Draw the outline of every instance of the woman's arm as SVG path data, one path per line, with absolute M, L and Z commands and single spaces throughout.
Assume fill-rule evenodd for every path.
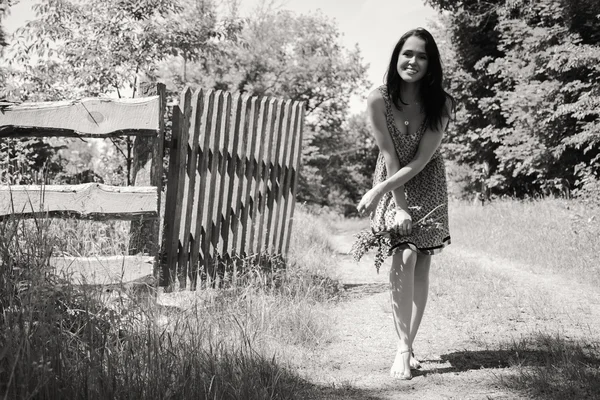
M 419 144 L 418 149 L 413 160 L 403 167 L 399 169 L 396 173 L 384 181 L 377 185 L 379 192 L 385 193 L 398 187 L 402 186 L 424 169 L 441 143 L 443 135 L 443 131 L 428 131 L 423 136 Z
M 448 125 L 450 119 L 448 111 L 442 119 L 441 126 L 445 128 L 434 131 L 429 130 L 425 132 L 419 144 L 417 151 L 413 160 L 403 167 L 398 169 L 397 172 L 390 176 L 384 181 L 378 184 L 363 196 L 357 208 L 359 212 L 369 212 L 373 210 L 383 195 L 391 190 L 401 187 L 412 178 L 422 171 L 430 160 L 440 144 L 443 136 L 443 132 Z
M 388 130 L 385 114 L 385 101 L 378 88 L 370 93 L 367 99 L 367 115 L 372 128 L 371 130 L 375 139 L 379 149 L 383 156 L 385 161 L 388 178 L 396 174 L 400 169 L 400 165 L 393 141 Z M 397 207 L 408 213 L 408 206 L 405 195 L 404 187 L 401 185 L 391 190 Z

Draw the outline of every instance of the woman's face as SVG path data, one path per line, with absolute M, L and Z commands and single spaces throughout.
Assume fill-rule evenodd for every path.
M 426 51 L 426 44 L 424 40 L 415 36 L 411 36 L 405 42 L 399 54 L 397 69 L 400 76 L 405 82 L 411 83 L 419 81 L 426 74 L 428 66 L 428 59 Z

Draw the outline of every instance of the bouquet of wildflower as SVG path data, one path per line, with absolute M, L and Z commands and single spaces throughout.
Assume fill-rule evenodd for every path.
M 350 253 L 355 261 L 359 261 L 365 253 L 374 248 L 376 249 L 375 258 L 375 266 L 378 274 L 383 261 L 392 254 L 392 248 L 396 243 L 401 242 L 403 237 L 395 226 L 389 229 L 375 232 L 372 228 L 363 230 L 355 235 L 356 239 L 352 246 Z M 429 230 L 442 228 L 442 224 L 439 218 L 433 218 L 432 214 L 445 204 L 441 204 L 433 209 L 426 215 L 412 225 L 412 230 L 410 235 L 406 235 L 407 238 L 416 233 Z M 419 209 L 419 207 L 410 207 L 413 209 Z

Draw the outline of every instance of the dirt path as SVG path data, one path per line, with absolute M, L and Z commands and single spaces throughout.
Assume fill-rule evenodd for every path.
M 434 257 L 432 268 L 432 287 L 429 303 L 415 346 L 418 357 L 422 360 L 423 368 L 415 373 L 412 381 L 396 381 L 389 378 L 388 371 L 394 356 L 395 340 L 387 291 L 387 266 L 382 267 L 380 275 L 375 274 L 371 257 L 355 263 L 348 254 L 353 239 L 352 232 L 340 232 L 333 239 L 339 258 L 338 276 L 347 288 L 348 299 L 331 308 L 328 315 L 335 320 L 335 341 L 322 349 L 305 372 L 313 382 L 326 388 L 322 399 L 515 399 L 528 398 L 524 393 L 511 392 L 497 384 L 502 377 L 511 374 L 509 352 L 503 350 L 500 342 L 517 340 L 533 331 L 548 332 L 560 332 L 564 337 L 573 338 L 600 331 L 600 297 L 597 290 L 572 283 L 554 275 L 541 276 L 528 270 L 527 266 L 489 255 L 476 252 L 453 244 L 439 256 Z M 483 276 L 492 289 L 496 284 L 503 301 L 496 301 L 491 289 L 489 298 L 483 287 L 480 293 L 473 292 L 473 301 L 468 298 L 470 289 L 468 277 L 446 278 L 444 282 L 463 283 L 457 291 L 464 293 L 461 303 L 468 302 L 470 310 L 456 311 L 452 305 L 453 289 L 435 286 L 436 272 L 447 265 L 454 265 L 460 273 L 461 265 Z

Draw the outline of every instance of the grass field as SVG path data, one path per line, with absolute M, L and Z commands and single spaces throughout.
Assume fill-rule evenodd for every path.
M 0 396 L 6 399 L 101 398 L 295 399 L 320 398 L 322 389 L 333 389 L 317 379 L 328 368 L 314 360 L 327 360 L 331 344 L 340 339 L 341 320 L 330 317 L 338 311 L 352 306 L 353 297 L 345 296 L 335 274 L 340 258 L 329 240 L 337 229 L 355 230 L 365 223 L 299 209 L 296 215 L 289 268 L 273 274 L 254 267 L 241 278 L 242 284 L 222 290 L 171 293 L 160 297 L 158 303 L 117 290 L 111 292 L 83 291 L 49 276 L 43 266 L 50 252 L 60 251 L 72 255 L 108 255 L 125 253 L 128 224 L 104 224 L 102 229 L 90 222 L 46 220 L 0 222 L 1 292 L 0 349 Z M 459 202 L 450 205 L 453 246 L 464 252 L 445 252 L 435 260 L 431 289 L 431 304 L 425 316 L 424 331 L 445 321 L 447 337 L 438 332 L 431 340 L 448 371 L 460 374 L 489 369 L 492 384 L 520 398 L 590 398 L 600 391 L 600 344 L 597 333 L 579 319 L 581 310 L 567 309 L 569 292 L 542 285 L 526 285 L 524 277 L 539 274 L 570 287 L 596 293 L 600 277 L 600 261 L 597 224 L 598 210 L 573 202 L 550 199 L 530 202 L 500 201 L 481 207 Z M 432 369 L 423 384 L 444 393 L 457 383 L 443 368 Z M 484 268 L 480 254 L 513 269 Z M 345 398 L 351 378 L 336 398 Z M 340 360 L 333 362 L 332 373 L 340 372 Z M 356 350 L 348 347 L 347 357 L 355 357 Z M 523 274 L 509 274 L 522 268 Z
M 600 299 L 600 240 L 599 208 L 560 199 L 544 199 L 524 202 L 510 201 L 497 201 L 483 207 L 466 203 L 454 203 L 450 208 L 453 245 L 476 256 L 472 258 L 462 257 L 463 252 L 446 254 L 435 273 L 432 294 L 440 299 L 441 314 L 448 316 L 470 336 L 470 341 L 480 350 L 449 355 L 457 369 L 471 367 L 507 368 L 498 372 L 496 381 L 502 386 L 526 398 L 555 399 L 591 399 L 600 397 L 600 343 L 598 314 L 589 309 L 595 303 L 581 304 L 578 299 Z M 477 260 L 480 255 L 485 255 L 485 261 Z
M 600 208 L 572 201 L 549 199 L 520 202 L 516 201 L 494 201 L 483 207 L 466 203 L 456 203 L 450 207 L 451 212 L 450 219 L 453 242 L 463 246 L 525 263 L 538 272 L 550 271 L 564 275 L 581 283 L 596 286 L 600 285 Z

